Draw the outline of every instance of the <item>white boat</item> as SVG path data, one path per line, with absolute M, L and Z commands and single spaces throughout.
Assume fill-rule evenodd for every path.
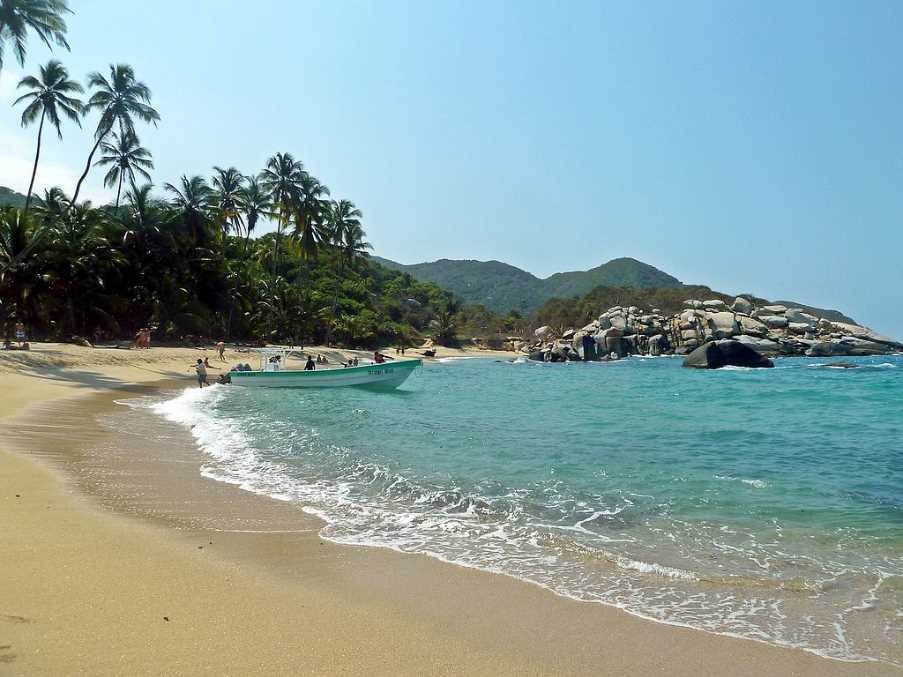
M 381 363 L 371 363 L 354 367 L 338 367 L 308 370 L 284 369 L 288 351 L 270 352 L 261 353 L 262 369 L 242 371 L 230 371 L 229 376 L 232 384 L 241 386 L 281 388 L 327 388 L 349 386 L 367 387 L 379 389 L 394 389 L 401 385 L 411 374 L 415 368 L 422 365 L 422 360 L 418 359 L 392 360 Z

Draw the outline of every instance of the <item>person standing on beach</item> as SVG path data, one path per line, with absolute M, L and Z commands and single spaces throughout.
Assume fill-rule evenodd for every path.
M 21 348 L 26 340 L 26 336 L 24 323 L 21 321 L 17 321 L 15 324 L 15 338 Z
M 206 385 L 208 385 L 207 378 L 207 370 L 202 359 L 198 358 L 195 367 L 198 383 L 200 388 L 202 388 Z
M 224 356 L 225 348 L 225 344 L 222 340 L 216 344 L 216 350 L 218 354 L 221 361 L 226 361 Z

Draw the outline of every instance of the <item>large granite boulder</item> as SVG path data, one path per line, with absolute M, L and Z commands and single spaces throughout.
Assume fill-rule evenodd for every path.
M 649 338 L 648 347 L 649 354 L 653 356 L 658 356 L 663 354 L 670 347 L 666 336 L 659 334 Z
M 734 317 L 733 313 L 726 311 L 707 314 L 706 325 L 708 335 L 715 338 L 729 338 L 738 333 L 739 329 L 738 325 Z
M 724 340 L 726 341 L 709 342 L 699 347 L 689 354 L 684 361 L 683 366 L 691 368 L 716 369 L 728 366 L 734 366 L 754 368 L 770 368 L 774 366 L 773 362 L 748 345 L 735 340 Z
M 761 308 L 762 312 L 769 315 L 775 315 L 784 314 L 787 310 L 786 306 L 780 305 L 768 305 Z
M 695 329 L 692 328 L 688 329 L 681 329 L 680 336 L 681 342 L 686 342 L 691 340 L 695 340 L 699 338 L 699 332 Z
M 738 315 L 737 318 L 739 325 L 741 334 L 747 334 L 757 336 L 765 336 L 768 332 L 768 327 L 764 323 L 757 319 L 746 315 Z
M 611 327 L 618 329 L 622 331 L 626 331 L 629 325 L 627 318 L 623 315 L 617 314 L 610 317 Z
M 712 311 L 716 312 L 724 309 L 725 305 L 724 301 L 717 299 L 711 299 L 703 302 L 703 307 L 708 311 Z
M 812 315 L 805 313 L 801 308 L 792 308 L 785 311 L 784 315 L 790 323 L 805 324 L 814 327 L 818 325 L 818 318 Z
M 734 312 L 749 315 L 753 309 L 752 303 L 747 299 L 743 297 L 736 297 L 732 303 L 731 308 Z
M 551 327 L 545 325 L 536 329 L 534 332 L 535 337 L 542 340 L 551 335 L 552 331 Z
M 786 317 L 779 315 L 762 315 L 757 318 L 769 328 L 774 329 L 785 328 L 788 326 L 789 322 Z
M 684 305 L 689 308 L 696 309 L 702 309 L 703 305 L 701 301 L 693 299 L 684 301 Z
M 770 357 L 778 355 L 782 353 L 781 345 L 779 342 L 766 338 L 742 334 L 736 337 L 736 340 L 751 347 L 763 355 Z

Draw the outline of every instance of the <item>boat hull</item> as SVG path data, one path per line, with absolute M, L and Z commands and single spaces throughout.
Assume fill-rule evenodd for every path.
M 407 360 L 345 368 L 338 368 L 306 371 L 294 370 L 268 371 L 234 371 L 229 374 L 233 385 L 252 387 L 285 388 L 327 388 L 352 386 L 379 389 L 394 389 L 401 385 L 422 362 L 418 359 Z

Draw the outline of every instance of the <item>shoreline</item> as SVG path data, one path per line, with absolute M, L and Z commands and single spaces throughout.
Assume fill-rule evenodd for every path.
M 84 628 L 68 624 L 93 615 L 91 601 L 111 598 L 111 588 L 133 591 L 130 581 L 72 577 L 72 562 L 63 567 L 70 584 L 61 599 L 47 592 L 30 601 L 27 591 L 58 577 L 59 555 L 91 556 L 93 565 L 117 569 L 121 559 L 152 601 L 173 586 L 191 594 L 178 600 L 199 615 L 183 634 L 173 635 L 171 621 L 136 622 L 134 601 L 117 597 L 109 610 L 121 625 L 100 618 L 100 637 L 117 637 L 104 660 L 85 666 L 85 672 L 161 673 L 168 669 L 223 673 L 241 666 L 278 672 L 325 672 L 525 674 L 630 674 L 658 671 L 685 675 L 714 670 L 720 674 L 885 674 L 896 669 L 888 664 L 843 662 L 792 649 L 658 623 L 600 604 L 582 603 L 518 579 L 386 549 L 337 545 L 319 538 L 319 520 L 292 504 L 267 498 L 201 476 L 196 463 L 201 456 L 187 430 L 172 430 L 162 448 L 123 432 L 103 431 L 95 418 L 120 398 L 163 391 L 175 374 L 187 387 L 189 375 L 175 371 L 185 355 L 177 354 L 126 381 L 123 364 L 48 376 L 0 374 L 13 388 L 2 409 L 7 440 L 17 433 L 17 452 L 0 443 L 2 475 L 31 488 L 18 498 L 3 496 L 3 504 L 23 522 L 2 540 L 13 561 L 29 557 L 34 569 L 2 571 L 0 619 L 14 616 L 34 620 L 9 624 L 12 648 L 3 650 L 15 657 L 5 666 L 48 675 L 75 655 L 85 655 Z M 42 614 L 56 606 L 65 618 L 48 650 Z M 118 450 L 132 450 L 121 467 L 97 451 L 100 439 Z M 298 633 L 309 625 L 311 612 L 317 620 L 315 648 L 298 640 Z M 228 582 L 223 598 L 194 594 L 193 584 L 209 591 Z M 75 531 L 59 533 L 58 518 L 79 525 Z M 223 645 L 224 637 L 241 646 L 241 657 Z M 294 643 L 282 644 L 286 627 L 294 631 Z M 206 628 L 203 619 L 219 619 L 214 628 Z M 110 552 L 97 544 L 119 544 Z M 116 491 L 104 495 L 104 481 Z M 159 578 L 157 569 L 167 570 L 169 578 Z M 312 608 L 302 615 L 294 604 Z M 171 656 L 161 664 L 160 651 Z

